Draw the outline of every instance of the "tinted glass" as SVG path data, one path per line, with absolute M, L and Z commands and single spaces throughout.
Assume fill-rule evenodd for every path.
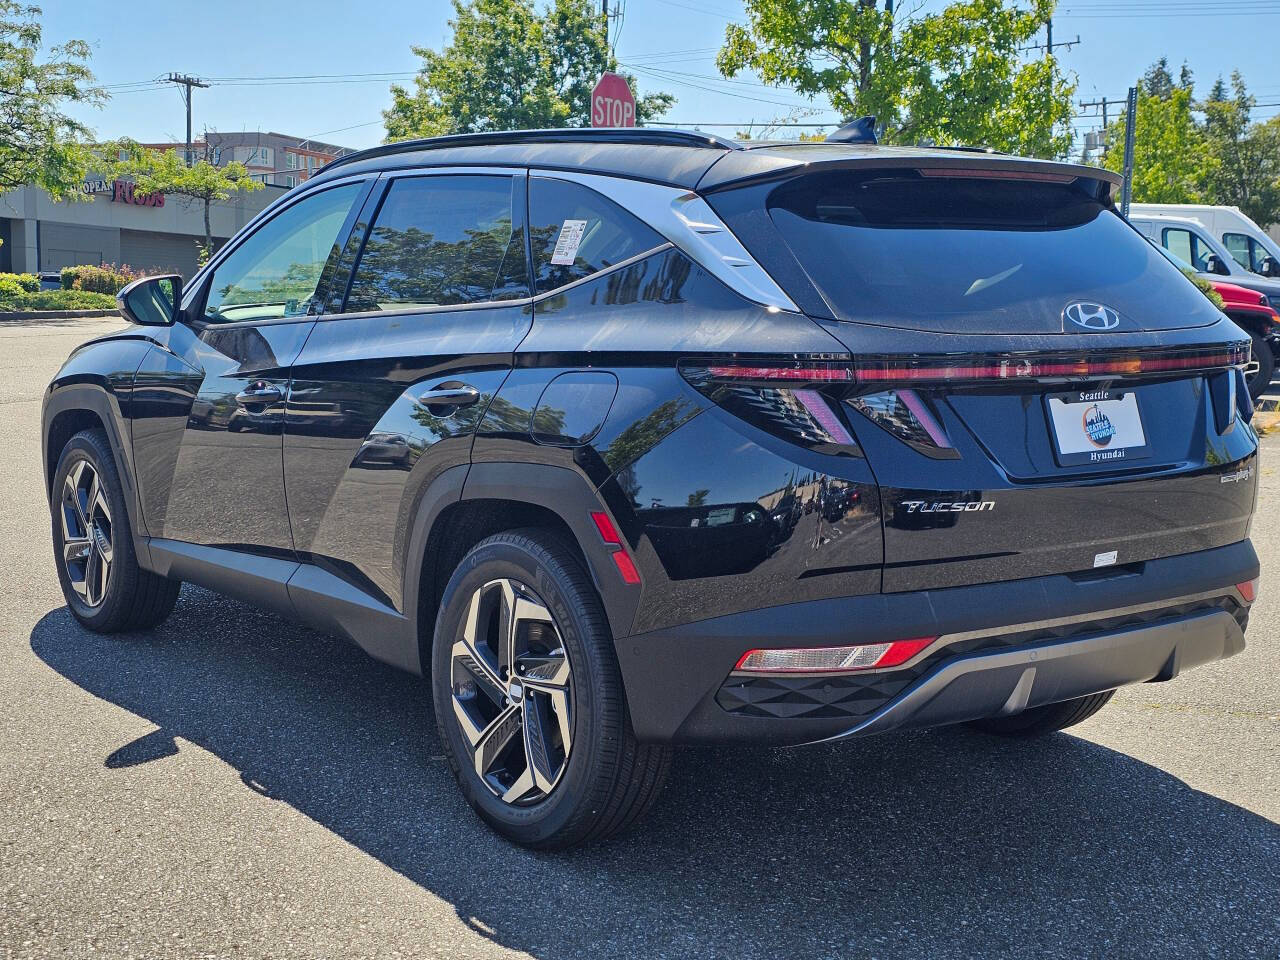
M 1243 234 L 1227 233 L 1222 238 L 1225 247 L 1234 260 L 1246 269 L 1256 270 L 1256 265 L 1252 260 L 1252 240 Z
M 1189 295 L 1200 295 L 1134 230 L 1078 183 L 924 176 L 914 171 L 835 171 L 801 177 L 776 189 L 767 200 L 771 219 L 839 319 L 922 329 L 978 333 L 1060 331 L 1064 307 L 1072 300 L 1096 299 L 1134 318 L 1151 315 L 1152 291 L 1168 286 L 1169 306 L 1183 305 L 1186 318 L 1203 314 Z
M 212 276 L 204 312 L 206 322 L 223 323 L 306 315 L 317 307 L 316 299 L 326 264 L 336 262 L 341 229 L 363 185 L 356 182 L 327 190 L 297 202 L 259 228 L 218 266 Z
M 536 293 L 543 293 L 575 281 L 663 244 L 665 239 L 648 226 L 603 196 L 581 185 L 555 179 L 533 178 L 530 182 L 529 204 Z
M 466 304 L 528 296 L 523 235 L 512 226 L 514 178 L 461 175 L 396 179 L 381 204 L 353 276 L 344 312 L 355 312 Z

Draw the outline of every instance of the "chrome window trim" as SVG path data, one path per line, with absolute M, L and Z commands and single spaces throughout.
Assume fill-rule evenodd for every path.
M 602 269 L 568 283 L 536 295 L 531 299 L 535 305 L 550 298 L 559 296 L 568 291 L 600 278 L 622 270 L 634 264 L 658 254 L 674 248 L 674 244 L 667 240 L 655 246 Z
M 626 178 L 537 168 L 529 170 L 531 177 L 577 183 L 611 200 L 658 232 L 693 260 L 744 298 L 770 309 L 799 313 L 799 308 L 755 259 L 699 195 L 686 189 Z

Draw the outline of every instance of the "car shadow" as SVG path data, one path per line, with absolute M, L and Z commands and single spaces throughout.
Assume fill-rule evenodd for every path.
M 1064 733 L 1033 742 L 999 741 L 959 730 L 881 736 L 836 746 L 799 749 L 687 748 L 678 752 L 669 787 L 653 813 L 631 833 L 608 844 L 557 855 L 528 853 L 494 836 L 469 812 L 455 787 L 434 728 L 427 684 L 369 659 L 347 644 L 188 585 L 171 620 L 153 633 L 105 637 L 87 633 L 61 608 L 44 615 L 31 634 L 31 648 L 51 668 L 89 692 L 153 722 L 159 729 L 116 749 L 102 761 L 112 770 L 166 760 L 186 739 L 237 768 L 246 787 L 279 799 L 449 903 L 470 927 L 502 946 L 552 960 L 582 956 L 996 956 L 1000 955 L 1275 956 L 1280 885 L 1280 826 L 1204 793 L 1143 762 Z

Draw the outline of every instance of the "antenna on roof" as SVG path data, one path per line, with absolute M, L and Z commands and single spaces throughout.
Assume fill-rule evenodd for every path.
M 856 143 L 877 144 L 876 129 L 876 117 L 868 115 L 846 124 L 830 134 L 825 138 L 826 142 L 841 143 Z

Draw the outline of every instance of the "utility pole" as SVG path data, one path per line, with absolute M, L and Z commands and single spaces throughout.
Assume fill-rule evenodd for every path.
M 1136 87 L 1130 87 L 1126 102 L 1127 111 L 1124 160 L 1123 167 L 1122 215 L 1127 221 L 1132 195 L 1132 183 L 1134 164 L 1134 158 L 1136 114 L 1138 98 Z
M 607 50 L 609 43 L 609 0 L 602 0 L 602 14 L 605 44 Z
M 1081 39 L 1079 35 L 1073 40 L 1054 43 L 1053 34 L 1052 17 L 1046 21 L 1046 43 L 1030 45 L 1026 47 L 1018 48 L 1020 52 L 1036 50 L 1044 50 L 1047 57 L 1052 54 L 1055 48 L 1064 48 L 1068 49 L 1080 43 Z
M 188 167 L 192 166 L 193 161 L 192 148 L 192 121 L 191 92 L 193 87 L 207 88 L 209 84 L 188 75 L 171 72 L 164 78 L 164 82 L 168 82 L 184 87 L 183 95 L 186 109 L 186 141 L 185 162 Z
M 1103 137 L 1102 154 L 1105 159 L 1107 151 L 1106 131 L 1109 124 L 1109 116 L 1108 109 L 1109 105 L 1112 101 L 1104 96 L 1098 100 L 1085 102 L 1081 102 L 1078 106 L 1082 109 L 1088 109 L 1101 108 L 1102 129 Z

